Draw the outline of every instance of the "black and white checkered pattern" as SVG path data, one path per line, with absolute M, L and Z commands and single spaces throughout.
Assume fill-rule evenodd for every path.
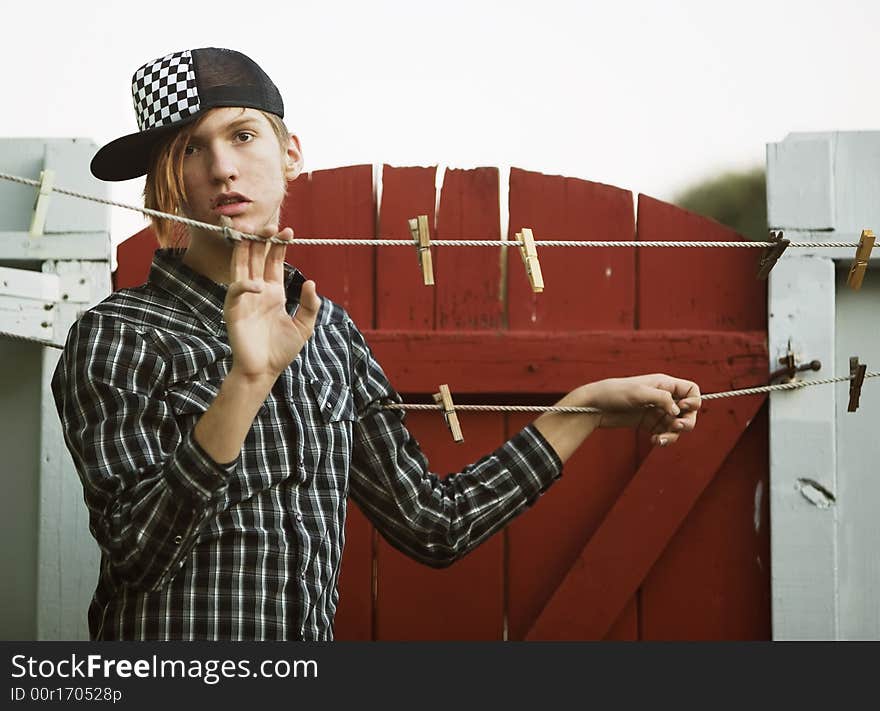
M 185 51 L 170 54 L 164 57 L 146 64 L 137 70 L 133 77 L 132 84 L 133 99 L 139 127 L 142 132 L 160 126 L 171 125 L 197 112 L 200 107 L 199 98 L 191 51 Z

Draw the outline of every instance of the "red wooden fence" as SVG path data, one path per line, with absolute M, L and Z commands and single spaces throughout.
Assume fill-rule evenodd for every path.
M 762 396 L 707 402 L 695 431 L 667 450 L 651 449 L 645 438 L 629 431 L 597 431 L 566 465 L 563 477 L 530 510 L 451 568 L 436 571 L 414 563 L 384 542 L 354 505 L 350 506 L 336 627 L 337 639 L 770 639 L 770 611 L 767 410 Z M 408 399 L 433 393 L 440 382 L 449 382 L 457 401 L 551 403 L 578 384 L 604 378 L 660 371 L 694 379 L 706 393 L 767 382 L 766 284 L 755 280 L 756 253 L 745 250 L 594 248 L 543 248 L 539 254 L 547 288 L 539 296 L 531 292 L 518 254 L 493 248 L 434 248 L 436 287 L 423 286 L 413 247 L 296 247 L 288 257 L 358 322 L 397 389 Z M 436 216 L 435 169 L 384 167 L 379 209 L 369 165 L 304 174 L 291 185 L 282 220 L 300 236 L 409 237 L 407 218 L 428 213 L 435 239 L 499 238 L 499 172 L 493 168 L 446 171 Z M 642 195 L 635 216 L 632 193 L 602 184 L 511 169 L 508 196 L 510 234 L 531 226 L 537 239 L 606 240 L 732 240 L 740 237 L 715 223 Z M 528 416 L 468 412 L 461 415 L 466 442 L 453 444 L 439 414 L 410 412 L 406 420 L 438 473 L 452 472 L 495 448 L 529 421 Z M 117 287 L 143 282 L 155 241 L 147 230 L 120 245 Z

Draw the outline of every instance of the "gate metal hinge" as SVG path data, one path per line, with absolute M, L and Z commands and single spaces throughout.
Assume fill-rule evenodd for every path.
M 787 348 L 787 352 L 783 357 L 779 358 L 779 363 L 784 366 L 770 373 L 768 384 L 772 385 L 778 381 L 791 382 L 794 378 L 796 373 L 810 370 L 818 372 L 821 368 L 821 362 L 818 360 L 813 360 L 807 363 L 798 364 L 796 355 L 792 350 L 790 339 Z

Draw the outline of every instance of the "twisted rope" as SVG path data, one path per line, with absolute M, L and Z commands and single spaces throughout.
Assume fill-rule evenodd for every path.
M 483 405 L 455 404 L 455 411 L 462 411 L 540 413 L 550 412 L 582 414 L 594 414 L 602 411 L 596 408 L 569 406 L 531 406 L 509 405 Z M 787 383 L 749 388 L 701 395 L 701 400 L 711 400 L 773 392 L 848 381 L 852 380 L 851 376 L 839 377 Z M 392 403 L 384 406 L 385 409 L 398 410 L 443 410 L 442 406 L 435 404 L 400 404 Z M 880 372 L 866 373 L 865 378 L 880 377 Z

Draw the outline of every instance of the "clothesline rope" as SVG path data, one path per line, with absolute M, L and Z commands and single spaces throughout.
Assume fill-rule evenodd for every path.
M 462 411 L 539 413 L 550 412 L 578 414 L 596 414 L 602 410 L 586 407 L 562 406 L 500 405 L 455 404 L 455 411 Z M 716 393 L 702 394 L 701 400 L 711 400 L 773 392 L 850 381 L 853 377 L 841 376 L 841 377 L 792 382 Z M 418 410 L 443 411 L 442 404 L 392 403 L 383 406 L 385 410 Z M 22 342 L 27 342 L 57 349 L 64 348 L 53 342 L 0 331 L 0 337 Z M 880 377 L 880 372 L 865 373 L 865 379 Z
M 247 233 L 242 233 L 225 227 L 142 207 L 127 204 L 59 187 L 53 186 L 51 190 L 60 194 L 138 212 L 148 216 L 175 222 L 207 231 L 220 233 L 235 242 L 241 239 L 290 245 L 335 246 L 413 246 L 413 240 L 397 239 L 348 237 L 344 238 L 296 238 L 286 241 L 275 237 L 267 238 Z M 617 247 L 634 248 L 643 247 L 676 248 L 766 248 L 777 246 L 776 242 L 740 241 L 585 241 L 570 240 L 535 240 L 536 247 L 572 247 L 579 248 L 602 247 Z M 452 240 L 431 240 L 431 246 L 452 247 L 515 247 L 524 244 L 518 240 L 456 239 Z M 787 248 L 842 248 L 855 249 L 859 247 L 859 242 L 791 242 Z M 40 188 L 40 181 L 0 172 L 0 179 Z
M 794 382 L 715 393 L 701 394 L 701 400 L 713 400 L 725 398 L 751 395 L 786 390 L 792 390 L 812 386 L 830 384 L 853 380 L 848 376 L 833 378 Z M 602 411 L 596 408 L 568 406 L 532 406 L 510 405 L 483 405 L 461 404 L 455 403 L 455 411 L 483 411 L 543 413 L 548 412 L 579 414 L 595 414 Z M 442 406 L 435 404 L 420 404 L 394 403 L 385 405 L 385 409 L 404 410 L 443 410 Z M 865 378 L 880 377 L 880 372 L 865 373 Z

